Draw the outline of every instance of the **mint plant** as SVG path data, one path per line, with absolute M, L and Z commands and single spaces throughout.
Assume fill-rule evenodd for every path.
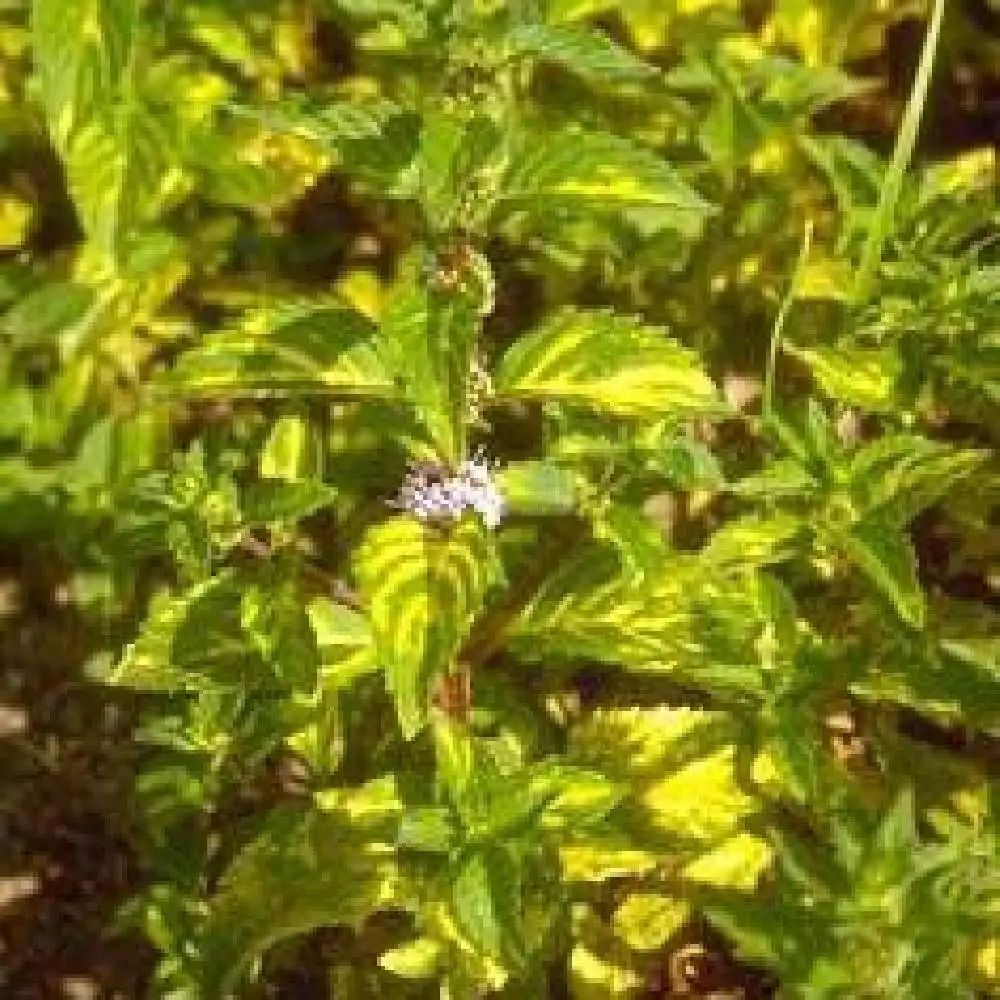
M 177 9 L 147 0 L 37 0 L 10 16 L 33 58 L 21 122 L 58 156 L 79 229 L 58 254 L 4 265 L 3 378 L 4 500 L 31 531 L 60 520 L 81 563 L 109 580 L 94 609 L 109 625 L 108 655 L 90 665 L 97 677 L 146 694 L 138 793 L 148 887 L 121 915 L 158 949 L 153 996 L 248 997 L 303 936 L 328 930 L 325 973 L 333 997 L 630 997 L 691 994 L 694 986 L 664 958 L 706 926 L 788 998 L 973 998 L 998 988 L 996 770 L 941 748 L 954 728 L 995 742 L 1000 718 L 996 591 L 964 598 L 931 584 L 914 548 L 914 525 L 939 515 L 987 580 L 996 569 L 996 223 L 993 152 L 909 170 L 946 5 L 934 3 L 917 80 L 889 167 L 856 139 L 818 129 L 816 115 L 869 89 L 842 65 L 857 36 L 886 26 L 862 5 L 777 3 L 760 32 L 731 3 L 623 4 L 552 0 L 326 0 L 278 5 L 211 0 Z M 288 214 L 334 182 L 349 214 L 303 239 Z M 317 20 L 350 41 L 349 70 L 319 73 Z

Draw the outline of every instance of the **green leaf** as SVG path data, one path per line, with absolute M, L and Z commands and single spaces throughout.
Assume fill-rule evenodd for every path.
M 343 761 L 345 750 L 345 729 L 340 694 L 337 686 L 325 684 L 326 677 L 321 677 L 313 692 L 297 699 L 292 714 L 295 731 L 286 737 L 286 745 L 305 761 L 317 779 L 324 780 L 335 774 Z
M 372 642 L 372 635 L 366 618 L 358 612 L 324 597 L 315 597 L 309 604 L 307 609 L 317 644 L 320 648 L 349 647 L 365 646 Z
M 435 293 L 415 274 L 410 274 L 399 285 L 387 305 L 380 322 L 380 343 L 384 361 L 421 424 L 425 427 L 442 460 L 454 467 L 467 457 L 470 376 L 479 320 L 474 303 L 464 295 Z
M 239 398 L 273 395 L 395 398 L 397 387 L 380 359 L 371 322 L 336 300 L 308 300 L 284 303 L 248 313 L 235 328 L 208 336 L 200 345 L 182 356 L 173 369 L 160 378 L 155 386 L 173 396 Z
M 752 574 L 736 579 L 698 558 L 671 553 L 656 570 L 638 581 L 618 571 L 614 557 L 598 556 L 592 548 L 584 548 L 555 572 L 512 624 L 508 636 L 509 647 L 516 656 L 534 663 L 549 657 L 598 661 L 640 671 L 664 672 L 677 671 L 710 688 L 746 687 L 753 691 L 760 682 L 759 656 L 754 643 L 773 614 L 768 586 Z
M 245 586 L 241 598 L 241 624 L 263 660 L 270 665 L 275 677 L 284 684 L 300 690 L 314 690 L 319 664 L 319 652 L 311 622 L 304 605 L 299 587 L 295 579 L 280 576 L 280 567 L 275 566 L 262 583 Z
M 214 628 L 203 633 L 199 639 L 200 653 L 196 661 L 201 668 L 207 667 L 212 661 L 227 662 L 244 655 L 244 647 L 231 638 L 240 631 L 218 614 L 219 603 L 230 605 L 232 613 L 238 612 L 238 600 L 232 572 L 225 572 L 199 583 L 178 596 L 162 595 L 152 602 L 149 614 L 136 639 L 127 648 L 109 678 L 112 683 L 140 690 L 172 691 L 198 689 L 199 672 L 185 670 L 188 665 L 184 641 L 185 628 L 190 633 L 191 623 L 213 621 Z
M 696 354 L 669 339 L 664 330 L 609 313 L 565 308 L 523 337 L 505 354 L 495 378 L 498 396 L 567 403 L 626 417 L 670 416 L 680 420 L 693 416 L 725 412 L 716 388 L 705 373 Z
M 144 36 L 137 0 L 32 0 L 32 38 L 41 94 L 53 143 L 65 163 L 70 188 L 82 225 L 94 247 L 112 257 L 118 257 L 125 237 L 138 226 L 155 218 L 179 181 L 172 172 L 179 140 L 166 113 L 154 111 L 139 88 Z
M 507 464 L 496 476 L 497 485 L 511 512 L 530 515 L 569 514 L 576 510 L 578 502 L 578 476 L 565 466 L 550 461 L 526 461 Z
M 0 324 L 0 329 L 14 351 L 49 346 L 55 343 L 67 343 L 66 354 L 72 355 L 72 345 L 85 337 L 100 309 L 93 290 L 85 286 L 67 282 L 48 282 L 26 294 L 4 314 Z
M 371 835 L 344 810 L 308 813 L 277 811 L 269 816 L 261 834 L 243 850 L 225 873 L 211 903 L 201 945 L 204 995 L 218 997 L 229 995 L 253 961 L 275 943 L 322 926 L 355 925 L 374 912 L 397 905 L 401 882 L 387 844 L 372 841 Z
M 496 171 L 491 163 L 501 147 L 502 135 L 496 122 L 489 116 L 480 114 L 457 116 L 452 111 L 433 106 L 424 115 L 420 143 L 414 166 L 421 207 L 432 231 L 446 234 L 457 228 L 474 229 L 490 214 L 491 198 L 483 198 L 485 190 L 480 186 L 476 200 L 470 202 L 469 191 L 477 189 L 478 182 Z
M 301 101 L 287 100 L 264 106 L 250 106 L 232 103 L 226 107 L 235 117 L 256 121 L 269 130 L 294 135 L 305 139 L 330 152 L 338 152 L 344 145 L 353 141 L 379 137 L 389 119 L 403 112 L 393 103 L 382 100 L 367 102 L 355 101 L 313 106 Z
M 298 588 L 293 579 L 281 579 L 275 570 L 266 570 L 264 578 L 237 579 L 233 570 L 225 570 L 176 595 L 162 594 L 153 599 L 147 618 L 134 642 L 127 647 L 108 679 L 113 683 L 141 690 L 162 691 L 203 691 L 209 688 L 238 689 L 312 688 L 318 663 L 317 643 Z
M 866 515 L 877 514 L 881 520 L 901 528 L 910 522 L 914 517 L 971 476 L 987 458 L 987 452 L 959 449 L 912 435 L 888 435 L 866 445 L 852 456 L 848 471 L 848 477 L 855 503 Z
M 594 537 L 611 545 L 618 552 L 625 574 L 638 581 L 648 573 L 656 573 L 668 557 L 668 548 L 661 529 L 641 511 L 622 503 L 599 507 L 592 515 Z
M 306 418 L 298 415 L 284 415 L 275 423 L 261 451 L 259 462 L 260 475 L 265 479 L 277 479 L 292 482 L 300 480 L 313 471 L 316 448 L 310 423 Z
M 368 610 L 380 660 L 386 671 L 388 686 L 393 695 L 404 736 L 411 739 L 425 726 L 429 679 L 453 668 L 460 648 L 496 574 L 495 555 L 489 533 L 477 518 L 467 518 L 450 528 L 431 527 L 404 515 L 370 528 L 357 553 L 355 563 L 356 576 Z
M 898 630 L 886 637 L 876 657 L 872 658 L 864 675 L 854 682 L 851 689 L 866 701 L 891 702 L 907 706 L 945 725 L 971 725 L 984 730 L 995 728 L 1000 717 L 1000 618 L 981 605 L 972 602 L 948 601 L 934 603 L 926 631 L 913 634 Z
M 688 437 L 674 437 L 665 442 L 661 449 L 657 450 L 648 461 L 648 467 L 665 477 L 668 483 L 675 488 L 683 490 L 715 490 L 724 487 L 725 478 L 718 459 L 706 446 Z
M 408 809 L 401 820 L 397 834 L 397 842 L 400 847 L 412 850 L 440 854 L 448 854 L 456 844 L 456 830 L 449 809 L 434 807 Z
M 333 157 L 340 169 L 360 179 L 372 182 L 387 196 L 403 192 L 398 187 L 404 170 L 415 156 L 417 136 L 416 120 L 399 106 L 387 100 L 358 100 L 328 104 L 314 104 L 305 99 L 287 98 L 264 106 L 228 105 L 230 112 L 239 120 L 255 121 L 268 132 L 304 139 L 323 153 Z
M 735 183 L 737 166 L 746 161 L 760 146 L 768 132 L 768 125 L 755 106 L 746 100 L 737 82 L 733 80 L 730 72 L 719 71 L 714 74 L 715 85 L 712 108 L 702 122 L 699 129 L 699 142 L 706 155 L 725 178 L 729 188 Z
M 138 28 L 138 0 L 32 0 L 32 36 L 35 64 L 48 125 L 57 149 L 65 153 L 73 134 L 96 113 L 108 110 L 120 96 L 129 79 Z
M 736 481 L 729 486 L 730 491 L 741 497 L 768 500 L 774 500 L 791 497 L 810 497 L 818 491 L 819 485 L 808 469 L 796 458 L 782 458 L 770 462 L 759 472 Z
M 241 518 L 244 525 L 250 527 L 281 523 L 294 523 L 333 504 L 336 499 L 336 490 L 324 483 L 311 478 L 296 482 L 262 481 L 247 488 L 241 498 Z
M 572 25 L 520 24 L 507 34 L 507 41 L 518 55 L 562 66 L 592 83 L 617 85 L 631 83 L 648 85 L 660 75 L 658 68 L 641 60 L 603 33 Z
M 848 557 L 861 569 L 892 604 L 905 622 L 916 628 L 923 628 L 926 617 L 925 597 L 918 578 L 916 555 L 908 538 L 899 528 L 872 518 L 838 535 L 839 541 Z
M 787 907 L 783 908 L 772 901 L 729 894 L 711 901 L 702 908 L 712 924 L 733 942 L 737 955 L 748 961 L 767 964 L 772 967 L 781 966 L 786 949 L 793 951 L 798 943 L 797 937 L 790 940 L 789 927 L 800 926 L 801 914 Z
M 696 236 L 713 210 L 657 153 L 612 134 L 574 129 L 528 132 L 514 140 L 508 169 L 498 193 L 500 212 L 525 211 L 539 219 L 617 217 L 636 222 L 641 218 L 643 231 L 672 230 L 689 237 Z
M 892 412 L 896 405 L 896 384 L 901 371 L 901 364 L 895 349 L 888 345 L 870 348 L 847 345 L 820 345 L 807 347 L 785 343 L 782 349 L 808 365 L 824 393 L 830 398 L 878 412 Z
M 777 513 L 767 516 L 749 515 L 728 521 L 711 535 L 703 552 L 704 559 L 717 567 L 737 567 L 756 568 L 781 562 L 788 558 L 795 550 L 795 543 L 805 535 L 805 529 L 801 519 L 793 515 Z
M 479 949 L 497 960 L 518 964 L 523 954 L 519 916 L 521 909 L 521 873 L 512 852 L 504 846 L 492 845 L 466 856 L 456 874 L 452 890 L 455 917 L 458 924 Z

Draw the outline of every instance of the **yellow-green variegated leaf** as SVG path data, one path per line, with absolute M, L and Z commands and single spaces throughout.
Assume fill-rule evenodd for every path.
M 17 196 L 0 190 L 0 251 L 8 251 L 21 247 L 30 234 L 34 211 L 33 205 Z
M 507 35 L 507 42 L 518 56 L 527 57 L 541 62 L 562 66 L 592 83 L 621 86 L 630 84 L 651 85 L 661 73 L 657 67 L 637 57 L 602 32 L 575 25 L 561 24 L 524 23 L 517 26 Z
M 616 934 L 635 951 L 658 951 L 688 920 L 693 909 L 688 901 L 659 893 L 637 892 L 629 895 L 615 911 L 612 922 Z
M 198 398 L 214 397 L 235 398 L 275 395 L 284 396 L 306 395 L 389 398 L 396 396 L 396 384 L 382 363 L 376 344 L 375 329 L 369 320 L 335 300 L 307 300 L 279 304 L 248 313 L 236 327 L 211 335 L 187 354 L 159 381 L 160 388 L 173 395 Z
M 642 876 L 650 873 L 656 868 L 658 861 L 656 854 L 632 845 L 622 838 L 596 837 L 592 835 L 564 844 L 559 848 L 560 868 L 564 882 L 587 882 L 598 883 L 613 879 Z
M 200 977 L 207 996 L 228 997 L 248 967 L 273 944 L 323 926 L 356 925 L 380 909 L 398 906 L 405 886 L 396 865 L 391 826 L 379 816 L 354 817 L 347 808 L 323 811 L 277 810 L 269 814 L 260 833 L 239 854 L 222 877 L 219 888 L 209 904 L 208 917 L 200 941 Z
M 72 137 L 64 157 L 69 188 L 81 224 L 92 246 L 119 260 L 126 245 L 125 239 L 145 224 L 153 222 L 181 187 L 183 178 L 174 161 L 178 139 L 170 124 L 150 109 L 136 103 L 130 108 L 125 125 L 121 115 L 104 114 L 86 122 Z
M 740 0 L 672 0 L 668 3 L 658 0 L 549 0 L 545 5 L 546 20 L 550 23 L 573 23 L 610 15 L 620 20 L 634 45 L 642 52 L 652 52 L 662 49 L 665 37 L 677 32 L 678 22 L 686 21 L 695 25 L 718 13 L 737 13 L 740 9 Z
M 440 943 L 445 951 L 441 964 L 449 970 L 450 976 L 455 976 L 461 980 L 471 980 L 494 991 L 502 988 L 509 979 L 509 971 L 492 956 L 476 945 L 460 924 L 452 906 L 442 900 L 435 900 L 423 905 L 421 916 L 429 937 Z
M 426 719 L 429 679 L 454 667 L 458 652 L 497 572 L 496 556 L 490 535 L 479 519 L 467 517 L 453 526 L 429 526 L 409 516 L 399 516 L 370 528 L 358 551 L 355 566 L 357 580 L 366 603 L 379 659 L 385 670 L 403 732 L 410 739 L 420 731 Z
M 647 980 L 637 967 L 627 947 L 597 915 L 591 908 L 579 906 L 574 914 L 573 939 L 575 943 L 569 962 L 569 990 L 574 1000 L 600 1000 L 638 998 Z
M 567 756 L 575 763 L 600 771 L 621 782 L 648 784 L 662 777 L 669 765 L 683 757 L 685 748 L 711 749 L 720 745 L 719 717 L 706 711 L 684 707 L 661 706 L 656 708 L 596 709 L 571 730 Z
M 795 543 L 805 534 L 801 518 L 779 512 L 764 516 L 750 514 L 728 521 L 712 534 L 703 551 L 703 557 L 713 565 L 720 567 L 727 566 L 749 568 L 756 568 L 783 561 L 795 550 Z
M 621 1000 L 639 997 L 645 980 L 639 971 L 629 966 L 623 955 L 618 961 L 598 954 L 583 945 L 576 945 L 570 955 L 570 989 L 573 1000 Z
M 72 135 L 80 124 L 111 105 L 118 96 L 123 83 L 123 75 L 129 72 L 138 29 L 139 1 L 135 0 L 32 0 L 32 40 L 35 66 L 50 132 L 57 149 L 64 152 Z
M 625 417 L 674 417 L 678 419 L 725 412 L 720 396 L 696 354 L 671 339 L 664 330 L 604 311 L 564 309 L 519 340 L 504 357 L 495 378 L 496 390 L 500 397 L 559 402 Z
M 429 288 L 419 275 L 417 259 L 411 256 L 403 278 L 388 297 L 379 320 L 379 336 L 386 365 L 418 420 L 424 427 L 440 459 L 456 466 L 466 457 L 469 415 L 470 371 L 480 319 L 470 296 L 444 294 Z
M 707 844 L 715 844 L 735 834 L 741 818 L 756 810 L 756 803 L 736 783 L 734 739 L 722 714 L 682 707 L 662 707 L 647 709 L 598 709 L 571 731 L 568 752 L 569 760 L 603 773 L 632 789 L 633 804 L 642 811 L 648 826 L 672 837 L 697 840 Z
M 916 628 L 922 628 L 926 620 L 926 596 L 919 581 L 917 556 L 910 538 L 900 529 L 876 515 L 849 529 L 833 532 L 834 542 L 889 601 L 906 623 Z
M 766 578 L 752 573 L 731 574 L 698 557 L 669 552 L 655 569 L 647 571 L 640 580 L 619 570 L 616 554 L 584 549 L 548 579 L 510 626 L 507 635 L 508 649 L 519 658 L 533 663 L 547 658 L 589 660 L 646 672 L 680 672 L 692 682 L 710 689 L 760 690 L 759 652 L 756 645 L 776 613 Z
M 679 837 L 689 837 L 712 843 L 733 833 L 742 817 L 754 811 L 756 803 L 737 786 L 735 776 L 735 747 L 729 743 L 710 754 L 682 764 L 645 789 L 639 799 L 650 821 L 657 829 Z
M 252 655 L 246 645 L 239 614 L 241 592 L 230 569 L 193 585 L 179 594 L 160 593 L 151 602 L 148 616 L 134 641 L 126 647 L 110 676 L 110 683 L 139 690 L 167 692 L 196 691 L 210 677 L 215 681 L 232 684 L 239 678 L 241 666 Z
M 637 851 L 647 850 L 658 868 L 673 872 L 681 887 L 709 886 L 722 889 L 751 890 L 772 857 L 768 844 L 745 829 L 745 821 L 759 812 L 760 803 L 742 788 L 736 773 L 736 736 L 723 713 L 663 706 L 649 709 L 597 709 L 570 731 L 566 757 L 573 763 L 603 774 L 631 791 L 623 801 L 617 841 L 608 841 L 602 853 L 589 843 L 574 844 L 578 855 L 563 857 L 564 869 L 570 861 L 575 881 L 599 881 L 611 877 L 644 874 Z
M 916 516 L 954 488 L 969 481 L 988 457 L 988 451 L 961 449 L 912 434 L 889 434 L 866 444 L 851 456 L 848 475 L 854 507 L 866 518 L 876 513 L 882 519 L 898 527 L 905 527 Z
M 370 628 L 366 617 L 357 611 L 323 596 L 311 598 L 305 609 L 320 665 L 315 686 L 309 695 L 296 695 L 298 727 L 286 742 L 318 772 L 333 773 L 341 761 L 345 744 L 340 704 L 341 692 L 351 686 L 360 676 L 375 673 L 378 667 Z
M 993 993 L 1000 993 L 1000 937 L 981 942 L 975 954 L 975 973 L 982 983 L 987 996 Z
M 671 230 L 690 237 L 697 236 L 713 208 L 679 176 L 677 172 L 654 151 L 613 134 L 572 127 L 555 132 L 527 130 L 513 140 L 509 166 L 497 193 L 497 215 L 523 214 L 543 224 L 580 217 L 626 220 L 643 233 Z
M 107 257 L 120 258 L 125 238 L 157 215 L 181 181 L 176 164 L 178 137 L 172 130 L 169 114 L 152 110 L 142 94 L 137 69 L 142 63 L 141 49 L 147 36 L 140 22 L 140 0 L 32 0 L 32 44 L 41 97 L 54 146 L 65 164 L 68 184 L 80 221 L 92 248 Z
M 235 117 L 256 121 L 269 131 L 293 135 L 306 140 L 328 152 L 337 153 L 348 143 L 378 138 L 389 120 L 402 113 L 400 108 L 387 101 L 380 100 L 364 102 L 359 100 L 311 106 L 298 99 L 288 99 L 257 107 L 234 103 L 229 105 L 229 110 Z
M 287 482 L 297 482 L 307 478 L 314 470 L 317 446 L 314 429 L 306 418 L 297 414 L 288 414 L 278 419 L 269 433 L 259 458 L 259 471 L 262 478 L 269 480 L 281 480 Z
M 880 412 L 890 411 L 895 405 L 895 386 L 900 373 L 900 361 L 895 351 L 890 347 L 871 349 L 847 346 L 825 346 L 809 347 L 786 344 L 785 350 L 808 365 L 823 391 L 832 399 Z
M 770 845 L 763 839 L 745 831 L 741 831 L 711 848 L 705 853 L 689 861 L 681 871 L 682 878 L 688 882 L 713 888 L 750 892 L 754 891 L 761 875 L 770 865 L 773 855 Z

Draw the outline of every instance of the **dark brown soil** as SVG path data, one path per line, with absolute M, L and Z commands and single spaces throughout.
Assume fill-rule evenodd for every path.
M 76 612 L 60 603 L 62 582 L 46 555 L 8 547 L 0 550 L 0 996 L 14 1000 L 129 1000 L 142 996 L 152 951 L 139 939 L 111 934 L 106 929 L 117 907 L 136 886 L 136 865 L 131 849 L 130 796 L 132 781 L 129 705 L 123 700 L 80 679 L 80 669 L 93 642 Z

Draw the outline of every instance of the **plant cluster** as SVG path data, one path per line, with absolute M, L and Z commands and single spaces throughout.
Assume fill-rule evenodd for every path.
M 823 0 L 625 0 L 37 0 L 0 2 L 0 161 L 0 507 L 9 532 L 58 536 L 77 568 L 74 599 L 107 625 L 107 652 L 90 664 L 93 676 L 145 693 L 137 790 L 147 888 L 121 915 L 158 948 L 154 996 L 214 1000 L 251 992 L 320 928 L 331 997 L 629 997 L 705 995 L 707 933 L 780 997 L 938 1000 L 1000 995 L 1000 836 L 997 771 L 1000 730 L 1000 494 L 994 450 L 1000 433 L 1000 269 L 995 152 L 987 145 L 911 164 L 935 63 L 996 52 L 958 6 Z M 876 85 L 853 67 L 884 53 L 893 24 L 921 17 L 925 41 L 890 159 L 834 125 L 838 110 L 872 101 Z

